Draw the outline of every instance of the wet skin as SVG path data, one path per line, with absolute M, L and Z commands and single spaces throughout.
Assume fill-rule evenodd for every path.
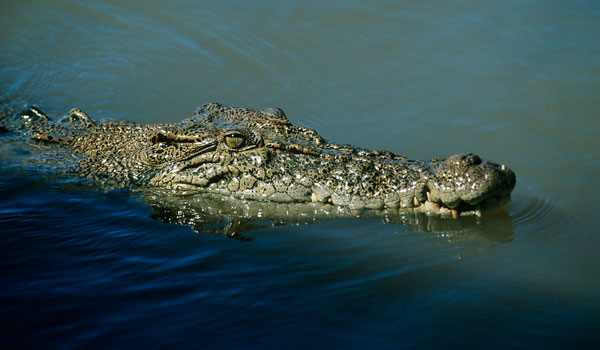
M 122 186 L 158 187 L 178 191 L 196 191 L 213 193 L 241 199 L 292 203 L 315 202 L 358 209 L 365 208 L 375 209 L 400 208 L 455 217 L 459 215 L 479 214 L 481 210 L 502 205 L 508 198 L 516 183 L 515 173 L 503 165 L 483 160 L 477 155 L 470 153 L 424 161 L 412 160 L 384 151 L 372 151 L 355 146 L 330 143 L 313 130 L 292 124 L 281 109 L 269 108 L 258 111 L 245 108 L 233 108 L 213 103 L 201 106 L 193 116 L 178 123 L 147 125 L 128 123 L 97 123 L 79 109 L 74 109 L 56 123 L 37 108 L 29 108 L 1 127 L 5 130 L 16 130 L 40 143 L 71 149 L 79 158 L 72 174 Z

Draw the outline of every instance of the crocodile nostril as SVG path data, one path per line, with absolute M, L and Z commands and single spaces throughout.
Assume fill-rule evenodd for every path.
M 451 165 L 464 167 L 465 166 L 478 165 L 482 163 L 481 159 L 478 155 L 470 153 L 464 153 L 462 154 L 458 154 L 448 157 L 446 161 L 447 164 Z
M 474 154 L 469 154 L 469 160 L 472 165 L 477 165 L 481 164 L 482 160 L 481 159 L 478 155 Z

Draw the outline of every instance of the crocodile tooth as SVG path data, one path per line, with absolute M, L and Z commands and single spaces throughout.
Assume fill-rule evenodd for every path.
M 417 207 L 421 205 L 421 204 L 417 198 L 415 197 L 417 196 L 413 197 L 413 203 L 415 207 Z
M 506 167 L 503 163 L 501 166 L 501 170 L 504 171 L 506 170 Z
M 459 218 L 458 217 L 460 214 L 458 210 L 454 209 L 450 209 L 450 212 L 453 219 Z

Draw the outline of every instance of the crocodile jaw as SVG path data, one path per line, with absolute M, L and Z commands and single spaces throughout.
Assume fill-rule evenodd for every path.
M 289 173 L 285 175 L 258 176 L 259 172 L 255 171 L 252 176 L 240 171 L 239 167 L 226 167 L 221 164 L 196 160 L 194 166 L 183 170 L 181 166 L 158 178 L 169 179 L 162 185 L 179 190 L 209 192 L 242 199 L 290 203 L 295 202 L 318 202 L 327 205 L 345 206 L 354 209 L 405 209 L 447 217 L 457 217 L 463 215 L 479 215 L 483 211 L 504 205 L 510 198 L 510 194 L 516 183 L 515 175 L 509 168 L 489 162 L 484 162 L 474 155 L 460 155 L 463 159 L 457 163 L 455 158 L 459 155 L 440 161 L 425 162 L 426 166 L 420 176 L 406 186 L 401 186 L 396 183 L 379 183 L 377 192 L 362 196 L 354 194 L 360 186 L 364 186 L 368 181 L 357 183 L 348 183 L 343 185 L 330 176 L 317 181 L 314 176 L 298 172 L 294 175 Z M 267 162 L 267 155 L 256 156 L 252 168 L 259 168 Z M 160 185 L 159 181 L 153 181 L 153 185 Z

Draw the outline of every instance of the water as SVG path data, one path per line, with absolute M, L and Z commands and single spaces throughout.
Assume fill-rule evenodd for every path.
M 211 2 L 151 2 L 5 1 L 0 4 L 0 98 L 5 102 L 35 104 L 54 117 L 77 105 L 97 119 L 125 119 L 137 122 L 174 122 L 190 115 L 198 104 L 215 101 L 234 106 L 282 107 L 294 123 L 313 128 L 332 141 L 388 150 L 413 158 L 423 159 L 472 151 L 513 168 L 519 181 L 506 215 L 491 215 L 478 223 L 464 219 L 454 223 L 351 218 L 302 225 L 259 222 L 248 225 L 238 240 L 219 234 L 197 234 L 220 225 L 192 227 L 160 214 L 142 194 L 125 190 L 100 190 L 69 179 L 49 179 L 34 168 L 19 165 L 19 151 L 6 151 L 0 166 L 1 348 L 211 347 L 264 348 L 346 347 L 399 348 L 470 345 L 503 348 L 540 346 L 546 348 L 589 347 L 599 344 L 600 302 L 597 207 L 600 149 L 597 137 L 600 127 L 600 6 L 594 1 L 451 1 L 442 5 L 423 2 Z

